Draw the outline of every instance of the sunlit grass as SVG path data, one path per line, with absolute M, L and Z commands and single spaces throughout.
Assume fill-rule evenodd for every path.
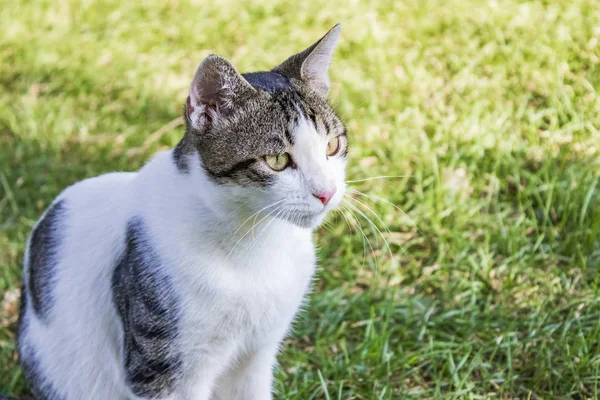
M 317 232 L 322 269 L 312 297 L 284 348 L 277 377 L 278 399 L 504 398 L 596 398 L 600 381 L 600 186 L 600 96 L 600 3 L 589 0 L 534 1 L 480 0 L 360 2 L 335 0 L 326 2 L 116 2 L 5 2 L 0 9 L 0 332 L 0 392 L 26 393 L 14 353 L 14 335 L 24 242 L 32 225 L 59 190 L 81 179 L 112 170 L 136 170 L 155 151 L 173 146 L 182 134 L 180 112 L 195 66 L 210 52 L 228 57 L 243 71 L 268 69 L 313 42 L 338 21 L 343 23 L 342 38 L 332 68 L 332 98 L 348 126 L 351 143 L 349 177 L 352 196 L 364 204 L 346 199 L 365 216 L 347 206 Z

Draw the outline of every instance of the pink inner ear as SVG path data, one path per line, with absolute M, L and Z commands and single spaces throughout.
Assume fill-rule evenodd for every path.
M 189 95 L 187 98 L 188 111 L 188 115 L 193 114 L 193 113 L 195 110 L 193 106 L 191 104 L 191 99 Z

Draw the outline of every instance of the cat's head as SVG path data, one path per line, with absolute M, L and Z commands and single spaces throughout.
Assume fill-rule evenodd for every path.
M 241 74 L 224 58 L 214 55 L 209 56 L 199 65 L 192 83 L 185 108 L 187 130 L 184 139 L 173 151 L 173 157 L 182 173 L 190 173 L 190 157 L 198 157 L 201 170 L 214 187 L 225 210 L 237 205 L 246 205 L 242 209 L 249 213 L 261 211 L 304 227 L 316 227 L 328 211 L 339 205 L 345 192 L 345 173 L 347 144 L 346 129 L 327 100 L 329 86 L 328 68 L 341 28 L 337 24 L 320 40 L 302 52 L 291 57 L 271 71 Z

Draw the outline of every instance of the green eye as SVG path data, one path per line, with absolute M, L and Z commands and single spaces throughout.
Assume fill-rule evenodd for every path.
M 265 161 L 269 166 L 272 169 L 276 171 L 281 171 L 285 169 L 290 163 L 290 155 L 287 153 L 281 153 L 281 154 L 265 156 Z
M 327 144 L 327 148 L 326 150 L 327 156 L 331 156 L 335 155 L 339 151 L 340 145 L 340 141 L 339 136 L 337 137 L 331 138 Z

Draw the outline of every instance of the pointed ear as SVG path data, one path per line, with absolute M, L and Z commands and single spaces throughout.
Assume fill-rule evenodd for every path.
M 191 84 L 186 106 L 186 117 L 191 125 L 197 129 L 202 129 L 220 117 L 225 117 L 231 114 L 240 102 L 256 93 L 255 89 L 240 75 L 230 62 L 224 58 L 216 55 L 208 55 L 198 67 L 193 80 Z
M 338 23 L 322 38 L 314 44 L 302 52 L 294 55 L 273 70 L 293 78 L 301 80 L 314 90 L 323 95 L 327 95 L 330 87 L 330 83 L 328 73 L 329 66 L 336 43 L 341 31 L 341 27 Z

